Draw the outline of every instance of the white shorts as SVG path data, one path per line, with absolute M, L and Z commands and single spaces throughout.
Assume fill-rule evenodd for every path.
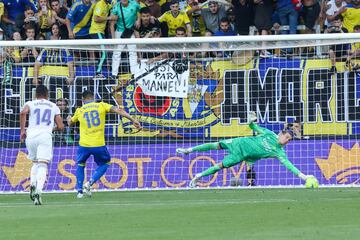
M 33 161 L 42 160 L 51 161 L 53 156 L 52 135 L 48 133 L 41 133 L 41 134 L 34 136 L 29 137 L 29 135 L 26 139 L 26 145 L 28 152 L 28 158 Z

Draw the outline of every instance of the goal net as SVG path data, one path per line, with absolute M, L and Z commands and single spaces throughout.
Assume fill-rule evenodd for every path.
M 296 137 L 285 148 L 289 160 L 302 172 L 317 177 L 321 185 L 353 185 L 359 181 L 360 167 L 360 150 L 358 140 L 360 132 L 360 34 L 325 34 L 321 35 L 297 35 L 194 38 L 125 39 L 61 41 L 1 41 L 0 142 L 0 192 L 28 191 L 31 162 L 28 158 L 25 144 L 20 143 L 19 114 L 25 102 L 34 99 L 36 84 L 43 84 L 49 88 L 49 99 L 60 107 L 64 120 L 81 106 L 81 93 L 85 90 L 94 91 L 97 101 L 103 101 L 122 108 L 141 122 L 143 129 L 139 131 L 126 119 L 113 114 L 107 116 L 105 134 L 106 142 L 112 158 L 108 171 L 94 187 L 100 190 L 186 188 L 189 182 L 196 174 L 221 161 L 227 153 L 223 150 L 193 153 L 186 155 L 177 154 L 176 149 L 238 137 L 249 137 L 255 134 L 248 126 L 248 115 L 251 110 L 257 113 L 259 125 L 277 133 L 285 128 L 294 128 Z M 300 186 L 304 183 L 289 171 L 276 159 L 263 159 L 251 165 L 245 160 L 238 165 L 220 171 L 214 175 L 202 178 L 200 184 L 204 187 L 253 186 Z M 76 154 L 79 138 L 79 128 L 75 126 L 54 134 L 54 157 L 49 166 L 48 180 L 45 187 L 45 191 L 58 191 L 75 190 Z M 91 157 L 86 164 L 86 176 L 90 177 L 96 166 Z

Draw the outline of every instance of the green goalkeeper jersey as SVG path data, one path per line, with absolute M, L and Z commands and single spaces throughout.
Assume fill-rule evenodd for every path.
M 231 155 L 236 156 L 236 160 L 239 162 L 243 160 L 250 163 L 253 163 L 263 158 L 276 158 L 288 169 L 296 175 L 298 175 L 300 172 L 288 159 L 282 145 L 278 143 L 278 136 L 273 132 L 265 128 L 263 128 L 254 123 L 250 123 L 250 128 L 258 133 L 258 135 L 253 137 L 247 137 L 237 138 L 225 140 L 220 142 L 223 147 L 228 149 Z

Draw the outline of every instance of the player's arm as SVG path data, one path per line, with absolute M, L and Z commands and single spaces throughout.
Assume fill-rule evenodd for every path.
M 128 119 L 133 122 L 134 126 L 138 129 L 141 129 L 141 126 L 139 122 L 125 111 L 124 109 L 116 107 L 117 106 L 113 106 L 110 108 L 110 112 L 119 114 L 120 115 Z
M 21 112 L 20 113 L 20 141 L 23 142 L 26 138 L 26 133 L 25 128 L 27 115 L 29 114 L 30 110 L 29 106 L 25 104 L 25 105 Z
M 314 176 L 310 175 L 306 175 L 304 174 L 291 163 L 286 156 L 287 155 L 282 155 L 278 156 L 279 161 L 289 170 L 295 175 L 302 179 L 302 180 L 306 181 L 306 179 L 310 178 L 314 178 Z
M 64 126 L 62 117 L 60 115 L 56 115 L 54 119 L 54 120 L 56 124 L 56 128 L 55 126 L 54 131 L 62 131 L 64 130 Z
M 78 108 L 75 112 L 75 113 L 73 117 L 69 116 L 67 118 L 67 122 L 69 127 L 71 127 L 75 125 L 78 120 L 79 110 Z

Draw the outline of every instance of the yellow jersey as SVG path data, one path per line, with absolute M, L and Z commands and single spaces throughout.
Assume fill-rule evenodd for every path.
M 176 35 L 176 29 L 179 27 L 184 27 L 186 30 L 186 24 L 190 24 L 190 21 L 188 16 L 185 12 L 181 11 L 179 12 L 178 16 L 174 17 L 171 12 L 172 11 L 168 11 L 164 13 L 159 19 L 160 22 L 166 22 L 168 26 L 168 35 L 171 37 Z
M 105 30 L 107 21 L 106 21 L 99 23 L 95 22 L 94 17 L 95 19 L 95 16 L 103 17 L 107 17 L 111 8 L 111 4 L 109 4 L 105 1 L 104 0 L 100 0 L 100 1 L 96 3 L 94 9 L 91 24 L 89 32 L 89 34 L 93 34 L 100 33 L 105 34 Z
M 51 28 L 51 26 L 48 22 L 48 17 L 52 18 L 52 12 L 49 8 L 49 10 L 47 10 L 47 15 L 41 15 L 39 18 L 40 31 L 43 30 L 47 30 Z
M 0 20 L 4 14 L 4 3 L 2 2 L 0 2 Z
M 354 32 L 354 28 L 356 25 L 360 25 L 360 8 L 358 8 L 348 7 L 344 13 L 342 13 L 343 19 L 343 27 L 345 27 L 349 32 L 350 33 Z
M 71 119 L 72 122 L 78 122 L 79 120 L 80 126 L 80 138 L 79 145 L 83 147 L 96 147 L 105 146 L 105 138 L 104 134 L 105 130 L 105 123 L 106 113 L 108 113 L 113 106 L 109 104 L 102 102 L 96 103 L 98 102 L 92 102 L 85 104 L 81 107 L 76 109 L 76 111 L 74 115 Z
M 360 42 L 356 42 L 358 43 L 352 43 L 351 46 L 351 50 L 359 50 L 360 48 Z

